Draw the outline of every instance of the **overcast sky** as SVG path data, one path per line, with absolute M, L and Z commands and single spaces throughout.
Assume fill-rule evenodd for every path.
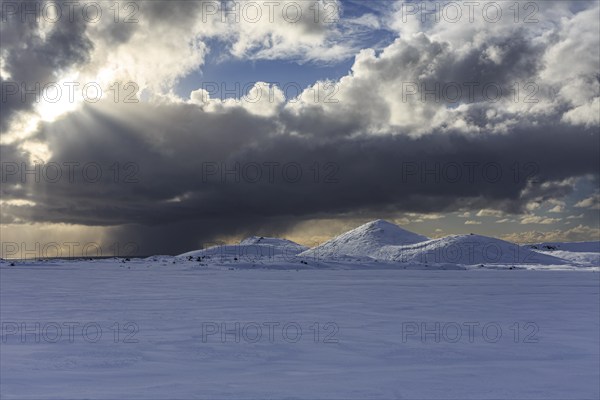
M 370 219 L 384 218 L 429 237 L 474 232 L 520 242 L 599 240 L 600 86 L 600 10 L 598 1 L 478 2 L 474 3 L 386 1 L 310 1 L 234 2 L 196 1 L 79 2 L 75 7 L 63 2 L 3 2 L 0 32 L 1 124 L 1 203 L 3 255 L 6 242 L 32 249 L 52 243 L 98 243 L 106 254 L 134 243 L 139 254 L 177 254 L 218 240 L 231 241 L 253 234 L 286 237 L 312 246 Z

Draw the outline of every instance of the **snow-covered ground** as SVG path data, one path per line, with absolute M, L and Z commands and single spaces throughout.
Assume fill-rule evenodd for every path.
M 600 390 L 600 265 L 596 243 L 519 245 L 481 235 L 454 235 L 431 240 L 378 219 L 311 249 L 282 238 L 251 237 L 235 245 L 217 246 L 173 256 L 76 260 L 0 260 L 0 399 L 394 399 L 599 399 Z
M 600 274 L 588 268 L 578 268 L 582 272 L 477 269 L 458 271 L 392 269 L 374 264 L 366 268 L 316 268 L 301 264 L 306 269 L 279 269 L 272 265 L 216 266 L 179 258 L 159 257 L 125 262 L 118 260 L 22 262 L 0 264 L 0 306 L 2 326 L 0 369 L 0 398 L 5 399 L 234 399 L 279 398 L 292 399 L 493 399 L 596 399 L 600 396 L 599 303 Z

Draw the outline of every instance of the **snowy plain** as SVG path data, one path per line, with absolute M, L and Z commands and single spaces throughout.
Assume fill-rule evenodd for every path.
M 524 399 L 596 399 L 600 396 L 599 305 L 600 273 L 588 271 L 473 270 L 307 269 L 236 269 L 197 266 L 195 262 L 172 263 L 135 260 L 125 264 L 107 260 L 36 263 L 0 266 L 2 332 L 0 394 L 3 399 L 242 399 L 270 398 L 303 399 Z M 258 324 L 263 331 L 257 341 Z M 56 325 L 63 327 L 57 338 Z

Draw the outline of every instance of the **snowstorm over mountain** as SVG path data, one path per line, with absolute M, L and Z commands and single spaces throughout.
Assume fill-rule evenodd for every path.
M 135 243 L 137 254 L 178 254 L 208 241 L 237 241 L 249 235 L 292 236 L 307 247 L 328 240 L 348 227 L 379 218 L 394 220 L 425 236 L 476 233 L 519 242 L 594 240 L 598 237 L 598 160 L 599 154 L 598 5 L 596 1 L 517 2 L 510 7 L 494 1 L 477 5 L 392 1 L 369 2 L 321 0 L 301 2 L 284 1 L 269 5 L 263 2 L 163 1 L 124 2 L 107 9 L 96 3 L 26 2 L 3 1 L 1 33 L 2 137 L 2 223 L 7 241 L 34 246 L 52 232 L 66 255 L 66 242 L 95 243 L 108 255 L 115 254 L 115 244 Z

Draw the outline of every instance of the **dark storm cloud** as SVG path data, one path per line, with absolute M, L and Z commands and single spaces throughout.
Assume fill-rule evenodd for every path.
M 451 58 L 447 63 L 443 63 L 438 66 L 435 76 L 423 81 L 427 88 L 433 88 L 436 83 L 443 82 L 456 82 L 460 83 L 475 82 L 482 87 L 493 84 L 506 89 L 517 82 L 522 83 L 533 81 L 536 73 L 542 65 L 541 59 L 545 50 L 545 45 L 533 42 L 525 38 L 527 32 L 524 28 L 513 32 L 508 36 L 492 39 L 480 47 L 472 49 L 465 57 L 458 57 L 450 52 Z M 497 63 L 487 58 L 485 51 L 493 46 L 502 54 L 502 61 Z M 474 91 L 473 101 L 477 102 L 482 101 L 483 94 L 479 91 Z M 509 96 L 513 94 L 505 89 L 502 95 Z
M 561 196 L 571 191 L 571 186 L 557 183 L 568 178 L 597 173 L 599 132 L 593 129 L 575 129 L 551 120 L 546 126 L 524 126 L 504 135 L 469 136 L 437 132 L 414 139 L 401 135 L 349 137 L 342 132 L 319 141 L 318 126 L 314 126 L 315 134 L 308 137 L 288 133 L 277 120 L 256 117 L 239 108 L 224 114 L 202 112 L 197 106 L 184 104 L 156 106 L 146 104 L 120 105 L 118 118 L 110 117 L 110 104 L 87 108 L 43 128 L 38 138 L 48 143 L 53 154 L 48 163 L 80 162 L 70 183 L 63 166 L 63 179 L 53 183 L 42 177 L 39 183 L 31 184 L 32 176 L 26 177 L 29 198 L 37 203 L 37 207 L 16 207 L 11 211 L 16 217 L 37 222 L 60 222 L 89 225 L 127 225 L 113 233 L 143 243 L 143 253 L 180 251 L 221 234 L 231 234 L 263 226 L 282 230 L 303 219 L 320 215 L 337 215 L 353 211 L 376 215 L 380 211 L 442 212 L 466 207 L 497 208 L 510 212 L 522 212 L 526 204 L 537 199 Z M 103 178 L 95 183 L 95 168 L 88 170 L 89 180 L 83 177 L 82 166 L 94 162 L 102 169 Z M 119 162 L 120 176 L 115 180 L 114 164 Z M 19 183 L 20 176 L 14 175 L 7 184 Z M 221 169 L 235 170 L 239 171 L 220 176 Z M 257 180 L 257 166 L 261 166 L 262 178 Z M 315 178 L 315 163 L 319 164 L 319 176 Z M 135 169 L 123 168 L 128 163 L 134 163 Z M 303 176 L 296 181 L 299 169 Z M 130 176 L 135 182 L 125 182 Z M 274 173 L 271 180 L 269 166 Z

